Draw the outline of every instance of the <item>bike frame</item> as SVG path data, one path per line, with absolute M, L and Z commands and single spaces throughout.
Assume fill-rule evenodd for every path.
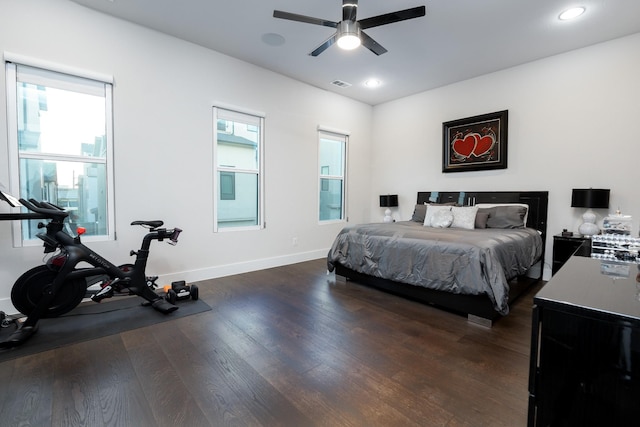
M 66 280 L 106 274 L 112 279 L 118 279 L 122 282 L 122 286 L 130 289 L 135 293 L 146 299 L 156 297 L 155 293 L 151 292 L 153 296 L 144 289 L 148 289 L 146 271 L 150 245 L 152 240 L 157 240 L 161 241 L 166 238 L 170 238 L 177 232 L 174 230 L 158 229 L 150 232 L 144 237 L 141 248 L 136 252 L 131 252 L 137 256 L 132 268 L 125 271 L 82 243 L 79 236 L 74 238 L 62 230 L 53 231 L 55 242 L 62 251 L 61 256 L 66 257 L 52 284 L 52 291 L 55 295 L 64 284 Z M 51 243 L 50 236 L 51 232 L 47 231 L 46 235 L 38 235 L 46 244 Z M 80 262 L 86 262 L 94 268 L 76 268 Z
M 178 308 L 166 301 L 152 290 L 147 283 L 146 268 L 151 242 L 155 240 L 162 241 L 167 238 L 170 244 L 175 245 L 182 229 L 177 228 L 171 229 L 159 228 L 163 225 L 162 221 L 135 221 L 130 225 L 141 225 L 151 229 L 143 238 L 141 247 L 137 252 L 131 251 L 130 255 L 137 255 L 132 268 L 126 269 L 117 266 L 81 242 L 81 233 L 74 237 L 64 231 L 64 222 L 69 214 L 63 209 L 50 203 L 42 201 L 20 199 L 19 202 L 34 213 L 11 214 L 11 219 L 50 219 L 47 224 L 39 223 L 38 228 L 46 228 L 46 233 L 36 234 L 44 243 L 44 253 L 52 253 L 59 249 L 61 252 L 49 260 L 56 273 L 51 285 L 46 288 L 34 309 L 30 312 L 21 329 L 15 333 L 16 337 L 7 345 L 16 345 L 25 341 L 35 330 L 37 323 L 67 281 L 101 275 L 106 275 L 111 279 L 110 283 L 114 284 L 118 281 L 118 287 L 127 288 L 130 292 L 147 300 L 153 308 L 167 314 Z M 92 268 L 76 268 L 81 261 L 90 264 Z M 2 199 L 16 203 L 13 199 L 9 200 L 3 192 Z M 58 263 L 63 257 L 65 262 Z M 94 301 L 99 302 L 104 296 Z

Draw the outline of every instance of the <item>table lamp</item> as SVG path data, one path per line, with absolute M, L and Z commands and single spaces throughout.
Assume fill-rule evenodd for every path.
M 385 210 L 385 217 L 383 218 L 383 222 L 393 222 L 393 218 L 391 216 L 391 212 L 390 207 L 398 207 L 398 195 L 380 195 L 380 207 L 384 207 L 388 209 Z
M 582 215 L 583 223 L 580 225 L 578 230 L 580 234 L 587 236 L 595 235 L 599 233 L 599 228 L 596 224 L 596 216 L 592 209 L 607 209 L 609 206 L 609 201 L 610 189 L 596 189 L 590 188 L 588 189 L 572 189 L 572 196 L 571 207 L 587 208 L 587 211 Z

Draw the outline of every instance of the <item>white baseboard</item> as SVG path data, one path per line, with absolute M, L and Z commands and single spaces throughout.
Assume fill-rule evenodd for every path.
M 301 253 L 278 257 L 253 260 L 240 263 L 211 267 L 203 269 L 174 273 L 160 276 L 157 282 L 159 285 L 168 284 L 174 281 L 183 280 L 190 283 L 238 274 L 282 266 L 307 261 L 323 258 L 327 257 L 328 249 L 323 249 L 309 252 Z

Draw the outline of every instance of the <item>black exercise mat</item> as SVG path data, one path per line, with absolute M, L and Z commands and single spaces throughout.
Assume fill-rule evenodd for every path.
M 43 319 L 39 321 L 37 333 L 20 346 L 10 349 L 0 349 L 0 363 L 16 358 L 49 350 L 118 333 L 172 320 L 211 310 L 210 306 L 201 300 L 181 300 L 176 303 L 179 309 L 169 314 L 163 314 L 148 306 L 142 306 L 143 299 L 138 297 L 115 297 L 118 299 L 98 304 L 90 302 L 82 304 L 70 312 L 57 318 Z M 4 341 L 15 329 L 15 324 L 7 328 L 0 328 L 0 341 Z

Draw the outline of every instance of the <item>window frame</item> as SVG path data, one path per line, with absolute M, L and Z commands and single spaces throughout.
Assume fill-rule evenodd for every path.
M 85 235 L 83 241 L 110 241 L 116 239 L 113 158 L 113 81 L 112 77 L 38 60 L 5 53 L 5 79 L 7 99 L 8 162 L 9 166 L 9 187 L 11 194 L 20 195 L 20 160 L 25 159 L 40 159 L 44 160 L 104 164 L 106 177 L 107 234 L 95 235 Z M 93 93 L 88 87 L 104 85 L 105 107 L 105 159 L 87 156 L 32 152 L 20 152 L 18 140 L 18 97 L 17 84 L 26 80 L 19 79 L 19 67 L 27 67 L 51 76 L 56 75 L 60 82 L 68 81 L 85 83 L 84 90 L 77 90 L 81 93 Z M 40 239 L 24 239 L 22 231 L 24 221 L 12 221 L 13 247 L 20 247 L 38 246 L 42 243 Z M 71 83 L 73 90 L 84 85 Z
M 258 112 L 221 103 L 214 103 L 212 110 L 213 121 L 212 125 L 213 133 L 212 145 L 213 163 L 213 233 L 258 230 L 264 229 L 266 225 L 264 211 L 264 179 L 265 113 Z M 220 227 L 218 223 L 218 204 L 221 199 L 219 173 L 232 173 L 234 176 L 234 195 L 237 199 L 237 187 L 235 183 L 238 173 L 255 173 L 257 180 L 257 225 Z M 218 135 L 221 131 L 218 127 L 218 119 L 233 118 L 241 119 L 246 118 L 248 127 L 255 125 L 258 134 L 257 161 L 257 169 L 245 169 L 221 166 L 218 165 Z
M 317 219 L 319 224 L 325 224 L 342 223 L 348 221 L 347 192 L 348 153 L 348 144 L 350 132 L 346 131 L 332 129 L 318 125 L 318 174 L 317 211 Z M 342 180 L 341 209 L 340 218 L 334 219 L 328 219 L 324 220 L 320 218 L 321 202 L 320 203 L 321 193 L 324 189 L 323 182 L 325 179 L 338 180 Z M 321 150 L 321 143 L 322 139 L 328 139 L 342 142 L 342 174 L 323 175 L 323 170 L 328 167 L 319 163 L 322 161 Z

